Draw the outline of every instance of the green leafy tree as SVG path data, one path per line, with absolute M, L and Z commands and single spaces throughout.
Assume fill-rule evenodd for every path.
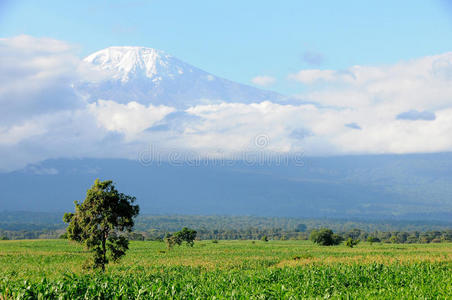
M 187 244 L 187 246 L 189 246 L 193 247 L 195 238 L 196 238 L 197 232 L 197 231 L 185 227 L 180 231 L 175 233 L 176 238 L 182 242 L 186 242 Z
M 318 230 L 313 230 L 310 235 L 310 240 L 317 244 L 325 246 L 337 245 L 341 243 L 344 239 L 342 237 L 336 234 L 334 234 L 332 230 L 327 228 L 323 228 Z
M 174 245 L 182 245 L 183 242 L 186 242 L 188 247 L 189 246 L 193 247 L 195 238 L 196 238 L 197 232 L 197 231 L 184 227 L 182 230 L 173 234 L 167 234 L 165 241 L 167 245 L 168 249 L 172 249 Z
M 265 234 L 264 236 L 262 236 L 261 240 L 265 242 L 268 242 L 268 238 Z
M 93 186 L 87 191 L 85 200 L 81 203 L 75 201 L 75 213 L 66 213 L 63 218 L 64 222 L 68 223 L 67 232 L 68 239 L 82 243 L 93 253 L 93 260 L 87 266 L 97 268 L 101 267 L 103 271 L 111 258 L 115 263 L 123 256 L 128 248 L 128 240 L 126 234 L 131 232 L 134 225 L 134 218 L 139 214 L 139 206 L 132 204 L 136 201 L 135 197 L 126 195 L 117 191 L 111 180 L 103 181 L 96 179 Z
M 349 237 L 346 242 L 346 246 L 350 247 L 351 248 L 352 248 L 357 245 L 359 244 L 360 240 L 358 239 L 354 239 L 350 237 Z

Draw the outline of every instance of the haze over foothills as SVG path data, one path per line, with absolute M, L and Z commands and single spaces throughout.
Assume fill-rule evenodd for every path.
M 357 213 L 378 203 L 381 214 L 430 212 L 452 213 L 450 174 L 447 169 L 451 163 L 452 137 L 452 7 L 448 1 L 385 1 L 372 4 L 359 1 L 335 2 L 288 1 L 280 4 L 270 1 L 231 1 L 223 2 L 195 1 L 110 1 L 67 3 L 59 1 L 1 1 L 0 6 L 0 167 L 4 184 L 2 206 L 9 209 L 39 208 L 24 202 L 15 206 L 4 199 L 16 196 L 18 177 L 33 175 L 32 183 L 41 175 L 50 187 L 56 176 L 83 173 L 82 184 L 99 175 L 118 176 L 123 171 L 131 181 L 136 169 L 118 159 L 138 160 L 143 166 L 143 156 L 155 150 L 163 161 L 184 158 L 242 161 L 248 158 L 277 157 L 306 158 L 296 171 L 259 170 L 256 178 L 256 170 L 240 166 L 221 175 L 222 182 L 230 182 L 214 208 L 203 202 L 203 209 L 193 209 L 193 213 L 221 213 L 232 198 L 243 197 L 235 207 L 242 213 L 252 213 L 256 203 L 266 198 L 267 208 L 280 199 L 286 206 L 277 213 L 286 216 L 295 209 L 316 213 L 321 202 L 324 211 L 337 213 L 347 200 Z M 202 199 L 215 199 L 215 184 L 210 169 L 197 175 L 187 172 L 187 183 L 197 178 L 211 183 Z M 61 200 L 63 190 L 36 197 L 63 210 L 74 198 Z M 344 181 L 341 203 L 331 204 L 340 179 Z M 164 195 L 170 186 L 162 184 L 155 201 L 165 203 Z M 189 202 L 201 198 L 199 192 L 188 191 Z M 153 195 L 135 186 L 143 201 Z M 318 186 L 309 192 L 307 181 L 314 178 Z M 360 195 L 372 192 L 376 199 L 361 200 Z M 113 171 L 104 165 L 102 159 L 112 159 Z M 238 172 L 247 178 L 233 184 Z M 173 195 L 173 203 L 179 203 L 184 195 Z M 148 170 L 157 182 L 159 170 Z M 329 157 L 324 163 L 311 157 Z M 81 191 L 77 190 L 67 196 L 73 197 Z M 273 194 L 263 186 L 275 188 Z M 159 206 L 165 214 L 169 207 Z M 78 164 L 71 159 L 81 159 Z

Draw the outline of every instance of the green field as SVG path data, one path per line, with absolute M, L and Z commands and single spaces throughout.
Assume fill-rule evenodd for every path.
M 435 298 L 446 299 L 452 296 L 452 243 L 424 244 L 374 244 L 362 243 L 351 249 L 343 245 L 328 247 L 317 246 L 308 241 L 220 241 L 216 244 L 209 241 L 196 242 L 193 248 L 182 246 L 169 251 L 163 242 L 131 242 L 130 250 L 119 264 L 109 264 L 105 273 L 84 271 L 81 266 L 89 254 L 80 245 L 64 240 L 20 240 L 14 241 L 0 241 L 0 293 L 5 298 L 62 298 L 66 299 L 83 298 L 200 298 L 336 298 Z

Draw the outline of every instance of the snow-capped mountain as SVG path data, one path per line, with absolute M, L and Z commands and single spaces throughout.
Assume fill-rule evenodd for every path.
M 282 95 L 272 92 L 237 83 L 221 78 L 190 65 L 162 51 L 150 48 L 140 47 L 110 47 L 87 56 L 84 60 L 90 67 L 103 73 L 102 80 L 80 82 L 76 85 L 77 90 L 93 101 L 100 99 L 113 100 L 120 103 L 135 101 L 145 104 L 164 104 L 176 107 L 184 107 L 204 103 L 221 102 L 259 102 L 267 100 L 277 102 L 285 99 Z
M 177 59 L 167 54 L 162 51 L 150 48 L 138 47 L 111 47 L 91 54 L 83 60 L 91 64 L 97 69 L 105 71 L 111 75 L 111 79 L 118 80 L 124 83 L 134 80 L 139 80 L 144 78 L 148 78 L 153 82 L 158 82 L 165 78 L 174 78 L 187 72 L 193 72 L 192 67 Z

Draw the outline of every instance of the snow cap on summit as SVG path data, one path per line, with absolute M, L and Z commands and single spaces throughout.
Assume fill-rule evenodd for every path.
M 138 78 L 144 76 L 148 78 L 161 77 L 171 77 L 182 74 L 189 68 L 186 64 L 163 51 L 151 48 L 126 46 L 122 47 L 111 47 L 101 50 L 90 55 L 83 60 L 102 70 L 109 72 L 113 78 L 126 82 L 134 78 Z

